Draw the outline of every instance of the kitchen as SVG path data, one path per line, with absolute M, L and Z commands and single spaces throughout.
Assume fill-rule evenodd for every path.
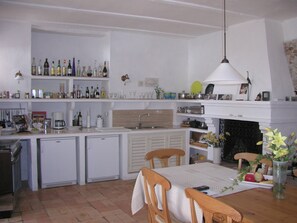
M 91 126 L 96 126 L 96 115 L 102 115 L 105 122 L 105 127 L 112 127 L 112 118 L 108 115 L 110 110 L 143 109 L 176 109 L 175 101 L 140 100 L 139 96 L 150 95 L 154 90 L 152 86 L 145 86 L 148 81 L 157 79 L 160 86 L 167 91 L 174 92 L 190 91 L 191 83 L 197 80 L 202 81 L 215 69 L 222 58 L 222 39 L 221 26 L 216 26 L 216 31 L 198 37 L 198 32 L 174 35 L 167 35 L 161 31 L 141 32 L 134 32 L 117 29 L 110 31 L 106 29 L 92 29 L 86 22 L 85 26 L 80 22 L 57 21 L 45 18 L 41 19 L 29 17 L 22 9 L 22 5 L 11 4 L 7 1 L 3 1 L 0 8 L 1 12 L 0 57 L 1 64 L 0 83 L 1 89 L 14 93 L 20 90 L 21 100 L 13 99 L 1 102 L 1 108 L 10 108 L 21 107 L 33 111 L 47 111 L 49 118 L 52 112 L 63 111 L 68 125 L 79 110 L 83 113 L 83 120 L 85 124 L 87 111 L 91 110 Z M 252 83 L 250 98 L 253 102 L 259 92 L 269 91 L 271 101 L 283 100 L 287 96 L 294 96 L 294 89 L 288 68 L 288 64 L 283 51 L 283 42 L 296 39 L 297 34 L 294 28 L 297 22 L 297 15 L 281 22 L 274 20 L 258 18 L 228 27 L 228 57 L 230 61 L 240 72 L 244 76 L 248 70 Z M 78 103 L 70 100 L 66 103 L 56 100 L 50 102 L 44 101 L 36 103 L 32 100 L 22 101 L 26 92 L 31 92 L 31 84 L 39 80 L 30 80 L 31 62 L 33 56 L 44 59 L 48 57 L 55 60 L 65 58 L 70 59 L 74 56 L 83 61 L 87 65 L 93 65 L 95 58 L 98 62 L 109 61 L 108 91 L 114 95 L 119 95 L 115 100 L 107 99 L 99 102 L 92 100 Z M 85 136 L 92 133 L 76 133 L 70 133 L 78 138 L 78 149 L 81 160 L 79 166 L 81 175 L 78 181 L 80 185 L 85 183 L 84 159 Z M 225 87 L 215 87 L 215 92 L 236 95 L 240 86 Z M 37 161 L 35 168 L 31 169 L 32 185 L 33 190 L 38 190 L 37 175 Z M 25 80 L 14 80 L 15 74 L 20 70 Z M 34 149 L 37 155 L 37 141 L 31 140 L 29 148 Z M 120 79 L 125 74 L 129 74 L 129 79 L 126 83 Z M 127 144 L 127 138 L 123 137 L 119 144 L 123 145 Z M 289 122 L 294 115 L 286 109 L 282 112 L 288 112 Z M 178 125 L 183 118 L 178 117 L 173 124 Z M 121 166 L 120 171 L 127 172 L 127 166 Z M 295 129 L 293 121 L 287 131 Z M 58 88 L 58 82 L 49 87 Z M 236 101 L 232 101 L 230 105 L 236 107 Z M 272 125 L 277 126 L 278 122 L 272 121 Z M 79 41 L 79 52 L 73 46 L 78 46 Z M 259 105 L 251 102 L 254 108 Z M 216 17 L 222 16 L 220 11 Z M 68 88 L 73 88 L 71 83 Z M 215 106 L 209 101 L 210 106 Z M 289 105 L 294 109 L 295 105 Z M 128 134 L 120 132 L 121 135 Z M 29 135 L 27 139 L 31 139 Z

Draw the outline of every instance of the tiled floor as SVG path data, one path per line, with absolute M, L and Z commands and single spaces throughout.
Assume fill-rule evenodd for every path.
M 132 216 L 130 206 L 133 188 L 135 180 L 124 181 L 120 180 L 115 181 L 111 181 L 94 183 L 81 186 L 77 185 L 45 189 L 40 190 L 37 192 L 33 192 L 29 189 L 22 189 L 20 193 L 17 208 L 12 217 L 7 219 L 0 219 L 0 223 L 16 222 L 33 223 L 74 223 L 78 222 L 89 223 L 130 223 L 137 222 L 141 223 L 147 222 L 147 213 L 145 207 L 135 215 Z

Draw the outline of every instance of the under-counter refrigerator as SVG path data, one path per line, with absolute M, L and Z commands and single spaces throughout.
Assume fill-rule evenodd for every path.
M 76 142 L 75 137 L 66 137 L 64 138 L 52 138 L 40 139 L 40 180 L 41 188 L 45 188 L 66 185 L 77 184 L 77 161 Z
M 87 182 L 92 182 L 108 180 L 119 179 L 119 135 L 109 135 L 107 136 L 88 136 L 86 140 L 86 178 Z

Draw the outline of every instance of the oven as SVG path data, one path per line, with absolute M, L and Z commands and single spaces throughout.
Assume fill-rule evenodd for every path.
M 0 196 L 6 194 L 12 194 L 14 195 L 21 187 L 21 164 L 20 160 L 21 148 L 21 144 L 20 140 L 0 140 L 0 174 L 1 178 L 0 185 Z

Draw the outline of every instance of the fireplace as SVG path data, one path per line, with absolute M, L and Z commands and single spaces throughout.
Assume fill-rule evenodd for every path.
M 262 145 L 258 146 L 255 144 L 259 141 L 261 141 L 263 136 L 259 128 L 259 122 L 244 121 L 232 120 L 225 119 L 220 121 L 220 132 L 229 132 L 230 134 L 224 144 L 223 149 L 222 160 L 229 162 L 233 162 L 235 158 L 233 158 L 235 154 L 241 152 L 262 153 Z

